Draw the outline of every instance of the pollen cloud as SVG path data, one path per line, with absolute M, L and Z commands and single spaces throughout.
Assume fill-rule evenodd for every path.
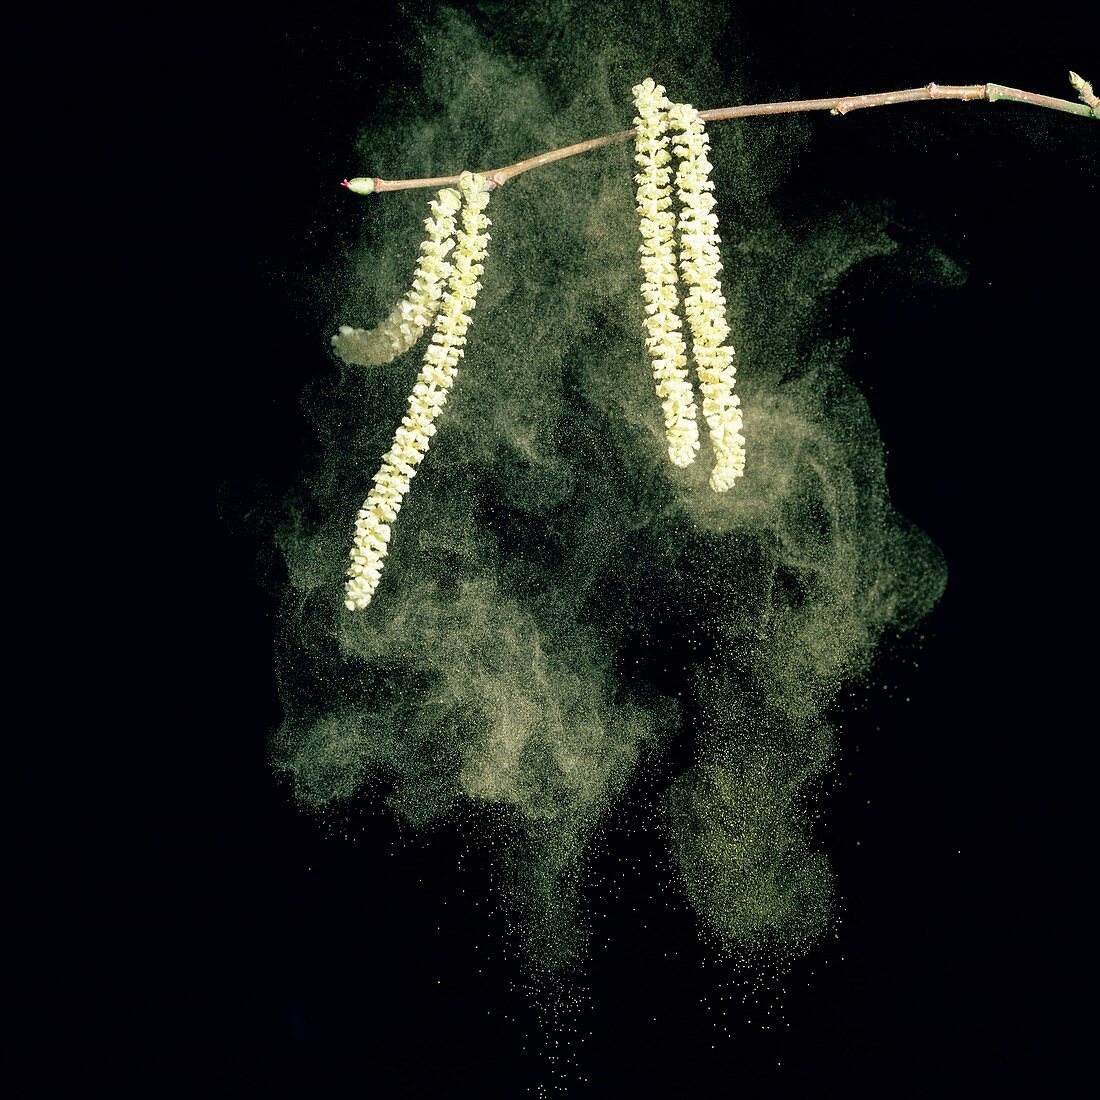
M 271 744 L 274 765 L 291 776 L 297 800 L 320 814 L 360 797 L 381 798 L 408 824 L 478 830 L 499 852 L 510 905 L 532 966 L 553 971 L 575 958 L 585 942 L 586 852 L 646 759 L 676 761 L 657 796 L 661 829 L 679 876 L 678 893 L 721 946 L 800 949 L 828 926 L 833 886 L 826 853 L 815 851 L 806 786 L 829 766 L 835 739 L 823 716 L 842 686 L 865 672 L 884 633 L 909 628 L 931 609 L 946 581 L 939 551 L 890 504 L 882 443 L 868 405 L 843 371 L 844 349 L 817 337 L 820 309 L 854 265 L 895 249 L 884 211 L 850 209 L 811 228 L 787 226 L 764 202 L 767 181 L 784 174 L 782 148 L 752 144 L 729 125 L 712 129 L 714 194 L 745 441 L 745 471 L 725 493 L 709 486 L 710 462 L 672 466 L 646 349 L 631 148 L 617 146 L 524 174 L 492 196 L 493 239 L 463 360 L 428 452 L 391 532 L 384 580 L 363 610 L 347 611 L 343 588 L 354 518 L 402 418 L 423 354 L 415 349 L 382 367 L 333 362 L 334 381 L 304 399 L 317 430 L 317 454 L 277 536 L 288 567 L 279 676 L 286 719 Z M 363 169 L 394 178 L 488 169 L 590 136 L 630 127 L 631 89 L 650 72 L 666 80 L 672 99 L 707 107 L 737 100 L 738 91 L 711 52 L 716 20 L 706 5 L 634 6 L 561 0 L 462 14 L 443 8 L 409 48 L 422 78 L 418 96 L 362 138 Z M 413 279 L 425 192 L 370 196 L 359 248 L 333 265 L 333 326 L 371 327 L 387 316 Z

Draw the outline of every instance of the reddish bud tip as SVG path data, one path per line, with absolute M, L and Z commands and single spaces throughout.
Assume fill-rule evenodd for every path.
M 346 178 L 341 182 L 341 186 L 345 187 L 345 188 L 349 187 L 349 182 Z

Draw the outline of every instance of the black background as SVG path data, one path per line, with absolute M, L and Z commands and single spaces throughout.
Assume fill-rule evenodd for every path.
M 130 164 L 123 185 L 69 198 L 79 218 L 111 190 L 109 226 L 127 306 L 113 339 L 125 368 L 111 384 L 125 426 L 99 437 L 113 489 L 90 513 L 114 518 L 105 532 L 109 633 L 84 620 L 80 720 L 61 731 L 69 762 L 30 782 L 39 807 L 23 828 L 32 879 L 15 902 L 34 932 L 14 951 L 29 964 L 10 988 L 15 1094 L 32 1096 L 517 1097 L 550 1078 L 537 1016 L 525 1002 L 484 868 L 450 832 L 413 840 L 380 811 L 344 833 L 301 815 L 265 765 L 265 741 L 279 717 L 272 670 L 275 599 L 257 580 L 279 574 L 268 549 L 232 518 L 243 499 L 274 500 L 302 468 L 313 444 L 296 402 L 304 384 L 327 367 L 326 322 L 299 288 L 354 224 L 336 181 L 362 168 L 348 159 L 373 86 L 394 77 L 404 17 L 385 6 L 267 11 L 250 21 L 204 12 L 158 27 L 119 27 L 120 62 L 103 82 L 117 113 L 83 121 L 69 137 L 82 156 Z M 887 196 L 968 271 L 964 287 L 912 291 L 885 267 L 856 271 L 827 311 L 826 326 L 853 344 L 847 367 L 873 406 L 889 453 L 889 481 L 899 509 L 931 534 L 947 555 L 950 587 L 914 646 L 888 656 L 852 700 L 820 839 L 837 873 L 843 908 L 837 934 L 796 965 L 777 990 L 743 1006 L 699 943 L 693 922 L 640 873 L 624 879 L 620 898 L 600 901 L 573 1094 L 605 1097 L 758 1093 L 776 1096 L 1081 1096 L 1096 1053 L 1088 1011 L 1095 930 L 1092 669 L 1099 127 L 1090 121 L 1016 105 L 945 103 L 813 118 L 811 146 L 783 193 L 823 206 Z M 758 47 L 744 67 L 757 100 L 794 87 L 805 97 L 987 79 L 1069 98 L 1067 67 L 1100 79 L 1100 35 L 1037 10 L 1024 23 L 985 6 L 846 4 L 807 9 L 746 4 L 737 26 Z

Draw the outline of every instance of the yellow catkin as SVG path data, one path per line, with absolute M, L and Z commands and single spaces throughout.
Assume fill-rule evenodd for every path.
M 658 394 L 662 404 L 669 458 L 675 466 L 691 465 L 699 448 L 696 405 L 687 365 L 686 349 L 677 312 L 678 300 L 676 258 L 674 240 L 675 217 L 672 211 L 671 176 L 667 119 L 668 103 L 663 88 L 648 78 L 633 89 L 636 112 L 635 161 L 641 170 L 634 176 L 642 242 L 639 249 L 644 280 L 641 288 L 645 311 L 646 342 Z
M 696 110 L 689 104 L 673 104 L 668 113 L 668 123 L 674 135 L 673 151 L 678 159 L 676 186 L 681 205 L 678 222 L 681 276 L 688 289 L 685 298 L 685 312 L 692 335 L 692 356 L 697 367 L 704 416 L 708 425 L 715 461 L 709 484 L 714 491 L 727 491 L 744 472 L 745 448 L 740 400 L 734 392 L 736 367 L 721 282 L 720 241 L 713 189 L 708 137 Z
M 441 298 L 452 268 L 449 256 L 455 244 L 456 217 L 463 199 L 455 188 L 443 188 L 430 203 L 431 216 L 423 222 L 429 233 L 420 246 L 420 257 L 410 290 L 394 307 L 389 316 L 374 329 L 369 330 L 343 325 L 331 341 L 335 352 L 345 363 L 366 366 L 375 366 L 387 363 L 411 348 L 419 339 L 438 311 Z
M 436 429 L 434 423 L 446 401 L 464 351 L 471 313 L 475 306 L 488 245 L 490 221 L 483 211 L 489 200 L 488 184 L 483 176 L 463 172 L 459 182 L 462 204 L 461 227 L 457 230 L 449 280 L 434 322 L 433 332 L 404 417 L 378 472 L 373 476 L 373 486 L 356 519 L 345 591 L 345 606 L 352 612 L 367 607 L 377 589 L 397 512 Z

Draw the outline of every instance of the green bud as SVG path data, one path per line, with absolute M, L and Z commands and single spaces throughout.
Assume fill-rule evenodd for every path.
M 356 177 L 349 180 L 346 179 L 342 181 L 342 185 L 357 194 L 367 195 L 373 193 L 375 189 L 375 183 L 374 179 L 367 177 Z

